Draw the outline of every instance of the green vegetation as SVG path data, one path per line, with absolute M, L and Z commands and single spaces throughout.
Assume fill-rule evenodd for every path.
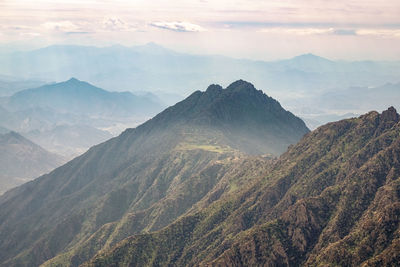
M 391 108 L 381 114 L 371 112 L 359 118 L 328 124 L 309 134 L 272 164 L 259 163 L 269 167 L 257 174 L 258 163 L 242 160 L 239 172 L 230 172 L 216 187 L 225 182 L 234 188 L 233 192 L 226 190 L 216 196 L 217 188 L 210 191 L 189 214 L 180 217 L 177 221 L 158 231 L 141 235 L 135 235 L 119 243 L 109 250 L 101 252 L 83 266 L 300 266 L 395 266 L 400 260 L 399 248 L 400 240 L 400 130 L 399 115 Z M 242 179 L 248 181 L 238 192 L 236 182 Z M 249 181 L 245 178 L 254 175 Z
M 177 147 L 176 149 L 179 150 L 202 150 L 212 152 L 221 153 L 233 152 L 234 150 L 228 147 L 224 147 L 215 145 L 206 145 L 196 144 L 180 143 Z

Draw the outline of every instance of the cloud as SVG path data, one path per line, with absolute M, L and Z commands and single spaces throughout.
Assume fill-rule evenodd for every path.
M 103 21 L 103 28 L 107 30 L 114 31 L 133 31 L 137 30 L 137 27 L 135 25 L 127 23 L 116 17 L 105 17 Z
M 323 28 L 317 27 L 319 28 L 314 28 L 310 27 L 306 28 L 293 28 L 277 27 L 274 27 L 270 28 L 264 28 L 259 31 L 261 32 L 277 34 L 286 34 L 303 36 L 312 35 L 334 35 L 353 36 L 358 35 L 358 31 L 353 29 L 338 29 L 331 27 Z
M 51 21 L 41 24 L 41 28 L 48 32 L 57 32 L 66 34 L 70 35 L 87 34 L 92 34 L 102 32 L 130 31 L 135 31 L 137 30 L 136 26 L 125 22 L 120 19 L 116 17 L 104 17 L 104 20 L 90 21 L 72 21 L 68 20 L 58 21 Z
M 287 34 L 304 36 L 307 35 L 316 35 L 327 34 L 331 34 L 335 33 L 335 29 L 333 28 L 265 28 L 260 30 L 260 32 L 276 34 Z
M 66 21 L 47 22 L 42 24 L 42 28 L 43 27 L 47 30 L 51 31 L 68 32 L 76 32 L 81 31 L 80 27 L 76 24 L 71 22 L 72 21 L 64 20 Z
M 337 35 L 357 35 L 357 34 L 356 30 L 352 29 L 335 29 L 333 33 Z
M 362 36 L 371 36 L 385 38 L 400 38 L 400 29 L 360 29 L 356 31 L 356 34 Z
M 78 32 L 80 31 L 76 31 L 74 32 L 65 32 L 65 34 L 70 35 L 81 35 L 90 34 L 93 32 L 88 32 L 82 31 Z
M 165 29 L 178 32 L 202 32 L 207 30 L 198 25 L 187 22 L 154 22 L 149 24 L 151 25 L 151 26 L 163 29 Z

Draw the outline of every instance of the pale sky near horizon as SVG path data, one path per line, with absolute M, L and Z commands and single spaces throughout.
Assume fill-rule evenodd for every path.
M 218 54 L 240 58 L 267 60 L 286 58 L 305 53 L 312 53 L 329 58 L 353 60 L 365 59 L 388 60 L 400 60 L 400 0 L 339 0 L 335 1 L 319 0 L 293 0 L 271 1 L 249 0 L 152 0 L 114 0 L 80 0 L 0 0 L 0 48 L 7 49 L 36 48 L 54 44 L 74 44 L 104 46 L 119 44 L 130 46 L 152 42 L 180 51 L 202 54 Z

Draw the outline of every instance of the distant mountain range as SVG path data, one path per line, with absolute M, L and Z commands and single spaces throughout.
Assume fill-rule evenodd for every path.
M 345 88 L 353 86 L 378 86 L 388 82 L 399 82 L 400 62 L 384 62 L 362 61 L 353 62 L 333 61 L 310 54 L 302 55 L 291 59 L 271 62 L 236 59 L 219 56 L 192 55 L 176 52 L 151 43 L 143 46 L 126 47 L 119 45 L 109 47 L 71 46 L 56 45 L 36 50 L 3 55 L 0 59 L 0 73 L 18 77 L 41 79 L 47 81 L 61 81 L 73 77 L 84 80 L 109 90 L 118 91 L 161 91 L 183 95 L 187 95 L 192 91 L 201 89 L 212 83 L 227 84 L 238 77 L 253 81 L 258 87 L 268 89 L 272 95 L 282 100 L 288 97 L 288 93 L 302 95 L 312 92 L 328 91 L 334 88 Z
M 92 146 L 108 139 L 128 127 L 135 126 L 156 114 L 165 107 L 158 98 L 150 94 L 142 95 L 135 95 L 129 92 L 110 92 L 81 81 L 72 78 L 65 82 L 49 84 L 40 87 L 20 91 L 9 97 L 3 98 L 0 107 L 0 126 L 22 133 L 48 150 L 70 157 L 80 154 Z
M 325 98 L 326 95 L 348 90 L 352 94 L 345 100 L 349 107 L 358 106 L 358 93 L 347 88 L 378 88 L 388 83 L 395 84 L 400 83 L 400 62 L 356 61 L 352 62 L 331 60 L 311 54 L 305 54 L 289 59 L 270 62 L 228 58 L 220 56 L 194 55 L 176 52 L 152 43 L 141 46 L 126 47 L 119 45 L 108 47 L 100 47 L 65 45 L 56 45 L 31 51 L 19 52 L 0 55 L 0 89 L 2 77 L 14 77 L 15 81 L 32 80 L 40 80 L 48 82 L 64 81 L 72 77 L 86 81 L 111 91 L 150 92 L 167 105 L 173 105 L 195 90 L 202 89 L 213 83 L 225 85 L 239 77 L 246 80 L 251 80 L 257 87 L 267 89 L 269 95 L 279 100 L 283 106 L 305 119 L 309 126 L 314 128 L 327 122 L 349 117 L 347 113 L 358 115 L 371 110 L 382 110 L 390 104 L 397 107 L 397 103 L 375 102 L 367 109 L 348 111 L 342 111 L 343 104 L 336 105 L 335 98 Z M 304 112 L 304 105 L 318 112 L 313 115 Z M 398 91 L 389 92 L 388 98 L 395 99 L 399 97 Z M 311 99 L 324 98 L 327 105 Z M 9 89 L 5 89 L 0 95 L 9 95 Z M 372 92 L 376 96 L 378 89 Z M 19 85 L 14 88 L 23 88 Z
M 256 89 L 250 83 L 240 80 L 223 89 L 220 85 L 210 85 L 205 92 L 196 91 L 186 99 L 167 109 L 145 123 L 133 129 L 128 129 L 119 136 L 93 147 L 87 152 L 48 174 L 6 193 L 0 200 L 0 261 L 2 265 L 15 266 L 37 266 L 48 260 L 48 265 L 57 264 L 76 266 L 88 260 L 101 249 L 107 248 L 132 234 L 160 229 L 172 222 L 209 194 L 216 185 L 235 173 L 245 170 L 234 166 L 247 161 L 247 153 L 264 155 L 254 162 L 250 161 L 248 167 L 261 164 L 255 173 L 262 173 L 273 154 L 277 155 L 310 131 L 301 120 L 282 108 L 278 102 Z
M 343 89 L 325 93 L 313 99 L 314 103 L 320 103 L 328 109 L 340 109 L 345 111 L 349 111 L 369 110 L 373 108 L 380 110 L 386 109 L 388 105 L 398 106 L 400 102 L 400 83 L 388 83 L 381 86 L 375 87 L 351 87 L 344 90 Z
M 285 102 L 289 106 L 294 108 L 290 109 L 297 115 L 303 118 L 309 126 L 313 129 L 324 123 L 345 118 L 355 117 L 369 110 L 385 110 L 389 106 L 399 107 L 400 99 L 400 83 L 387 83 L 383 85 L 375 87 L 351 87 L 344 89 L 337 89 L 327 92 L 323 92 L 319 94 L 315 94 Z
M 61 156 L 51 153 L 15 132 L 9 132 L 0 134 L 0 195 L 11 188 L 24 183 L 52 170 L 59 166 L 66 161 Z

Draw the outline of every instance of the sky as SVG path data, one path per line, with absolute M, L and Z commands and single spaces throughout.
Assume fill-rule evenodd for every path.
M 118 44 L 130 46 L 153 42 L 179 51 L 200 54 L 217 54 L 239 58 L 249 58 L 257 60 L 272 60 L 287 58 L 306 53 L 312 53 L 332 59 L 355 60 L 400 60 L 400 0 L 283 0 L 279 1 L 255 0 L 105 0 L 0 0 L 0 50 L 7 51 L 22 49 L 32 49 L 55 44 L 72 44 L 102 46 Z

